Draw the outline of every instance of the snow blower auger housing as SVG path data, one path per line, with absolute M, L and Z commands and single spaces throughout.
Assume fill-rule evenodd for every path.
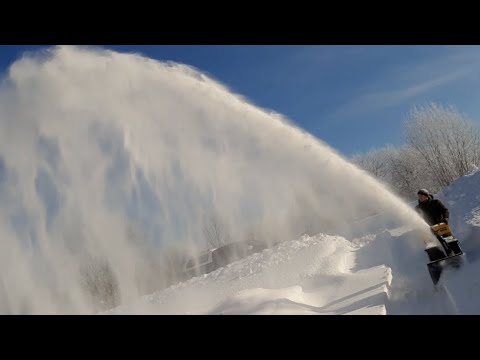
M 444 269 L 451 268 L 457 269 L 462 265 L 463 261 L 462 255 L 464 254 L 459 245 L 458 240 L 452 233 L 448 224 L 444 223 L 440 223 L 429 227 L 432 233 L 438 241 L 440 243 L 429 246 L 425 249 L 430 261 L 427 265 L 428 270 L 434 284 L 436 286 Z

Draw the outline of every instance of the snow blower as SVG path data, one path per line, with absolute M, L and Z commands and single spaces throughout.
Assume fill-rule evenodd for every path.
M 430 261 L 427 265 L 428 270 L 434 284 L 436 286 L 440 279 L 440 277 L 443 271 L 448 268 L 458 269 L 463 263 L 463 259 L 462 255 L 464 254 L 459 245 L 458 240 L 452 233 L 448 224 L 444 223 L 440 223 L 429 227 L 432 233 L 440 244 L 431 244 L 425 249 Z

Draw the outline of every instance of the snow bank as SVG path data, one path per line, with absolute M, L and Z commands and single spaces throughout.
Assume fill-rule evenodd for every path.
M 143 298 L 138 303 L 118 308 L 106 313 L 137 314 L 384 314 L 387 297 L 388 285 L 391 280 L 390 272 L 387 267 L 379 266 L 361 271 L 351 271 L 355 265 L 355 251 L 357 247 L 343 237 L 319 235 L 314 237 L 306 236 L 299 240 L 288 241 L 273 248 L 250 256 L 204 276 L 198 277 Z
M 478 170 L 466 176 L 462 177 L 453 183 L 441 193 L 437 197 L 444 201 L 450 212 L 450 223 L 452 230 L 458 238 L 463 249 L 468 255 L 470 261 L 475 261 L 480 258 L 480 171 Z
M 347 314 L 480 314 L 480 282 L 475 276 L 480 270 L 480 263 L 475 256 L 479 249 L 480 207 L 480 171 L 461 178 L 439 195 L 449 208 L 452 229 L 459 238 L 467 256 L 464 266 L 458 271 L 447 270 L 443 273 L 439 288 L 435 291 L 426 266 L 428 259 L 423 241 L 425 230 L 386 221 L 380 213 L 358 221 L 356 226 L 330 231 L 350 237 L 322 234 L 286 242 L 243 259 L 206 275 L 192 279 L 141 299 L 137 303 L 114 309 L 104 314 L 309 314 L 324 315 Z

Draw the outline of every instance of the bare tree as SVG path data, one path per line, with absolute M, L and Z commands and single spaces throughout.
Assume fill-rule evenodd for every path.
M 228 230 L 225 224 L 222 220 L 218 213 L 215 211 L 205 216 L 204 223 L 204 235 L 208 245 L 208 249 L 213 249 L 221 246 L 230 242 L 230 235 Z
M 413 199 L 418 188 L 427 188 L 433 193 L 440 191 L 456 179 L 479 167 L 480 159 L 480 129 L 470 122 L 466 116 L 461 114 L 453 106 L 445 107 L 433 103 L 429 103 L 422 107 L 413 107 L 405 124 L 406 145 L 399 148 L 390 146 L 380 149 L 373 149 L 364 154 L 360 153 L 355 154 L 351 159 L 354 164 L 388 185 L 400 196 L 407 199 Z
M 407 143 L 420 154 L 442 187 L 448 186 L 451 182 L 473 170 L 479 164 L 480 154 L 480 131 L 466 116 L 460 113 L 452 106 L 445 107 L 434 103 L 430 103 L 421 107 L 413 107 L 406 122 L 405 133 Z
M 415 198 L 417 189 L 426 188 L 435 193 L 441 189 L 441 186 L 428 166 L 424 158 L 414 149 L 408 146 L 403 146 L 399 148 L 388 146 L 385 150 L 385 158 L 389 174 L 387 181 L 400 197 L 410 200 Z
M 80 271 L 80 277 L 81 284 L 90 297 L 94 311 L 109 309 L 119 305 L 120 298 L 119 285 L 118 281 L 110 265 L 106 259 L 100 258 L 91 258 L 82 264 Z
M 362 169 L 366 171 L 377 178 L 383 180 L 387 178 L 388 174 L 388 165 L 385 157 L 385 153 L 384 149 L 372 149 L 365 154 L 359 153 L 355 154 L 352 158 L 352 162 Z
M 397 148 L 391 145 L 389 145 L 384 148 L 371 150 L 365 154 L 357 153 L 352 158 L 352 162 L 386 184 L 399 196 L 406 199 L 414 199 L 416 192 L 420 188 L 427 188 L 434 192 L 442 188 L 427 163 L 420 153 L 410 146 L 404 146 Z

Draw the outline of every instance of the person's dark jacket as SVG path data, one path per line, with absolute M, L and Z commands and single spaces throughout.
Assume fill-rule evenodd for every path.
M 449 211 L 441 201 L 437 199 L 434 199 L 433 195 L 429 194 L 429 200 L 418 204 L 415 209 L 424 219 L 430 226 L 442 222 L 448 223 Z

